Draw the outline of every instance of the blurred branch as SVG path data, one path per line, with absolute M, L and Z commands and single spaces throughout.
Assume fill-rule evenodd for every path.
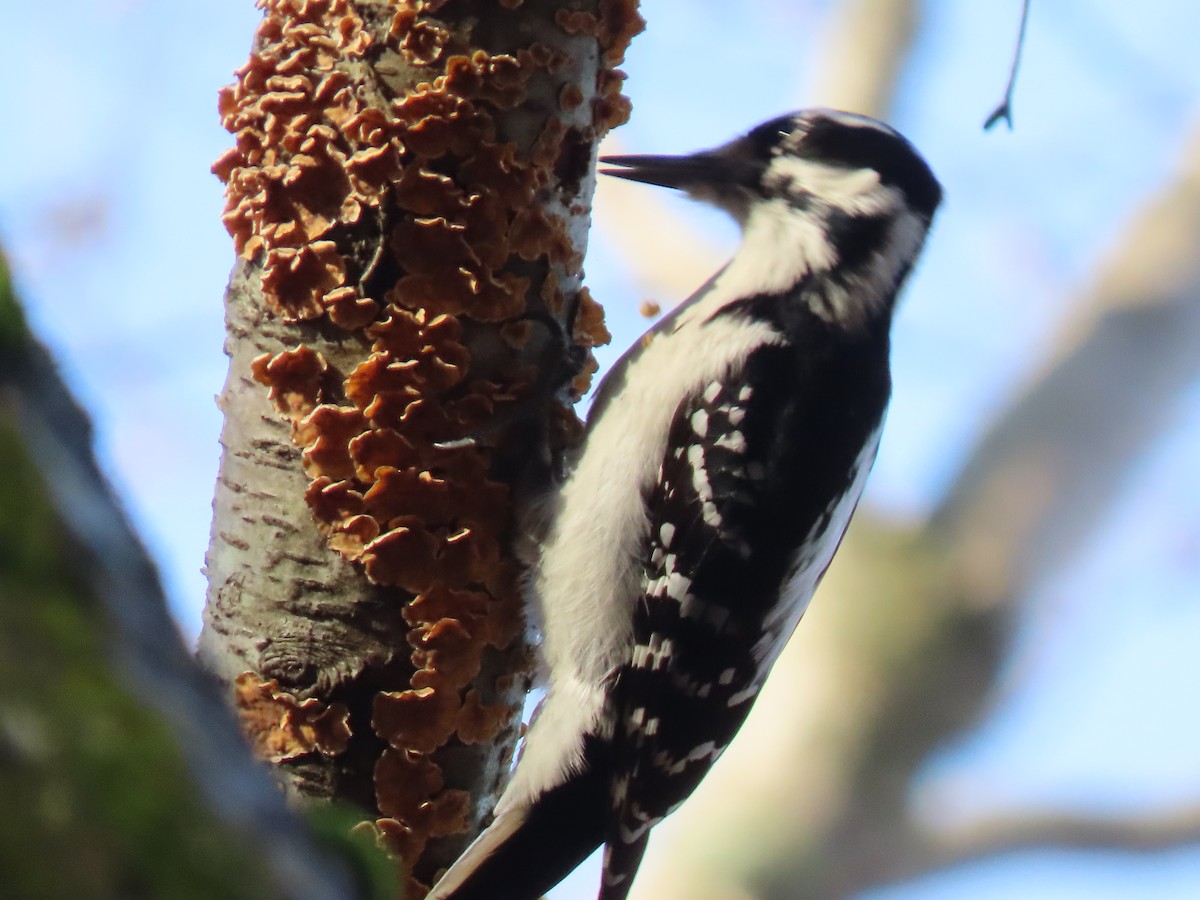
M 1200 843 L 1200 808 L 1193 808 L 1117 819 L 1072 815 L 1036 814 L 1018 815 L 986 821 L 926 840 L 915 840 L 908 843 L 906 856 L 895 856 L 887 874 L 889 882 L 909 881 L 938 870 L 959 867 L 1025 851 L 1156 853 L 1173 850 Z
M 78 875 L 89 896 L 118 896 L 134 882 L 163 897 L 184 889 L 222 897 L 336 898 L 349 896 L 349 886 L 327 864 L 261 768 L 254 763 L 215 688 L 190 658 L 169 616 L 156 572 L 91 454 L 91 425 L 66 388 L 46 350 L 29 335 L 0 260 L 0 452 L 7 477 L 0 523 L 0 664 L 8 689 L 0 703 L 0 767 L 9 789 L 25 794 L 44 782 L 43 797 L 29 809 L 10 796 L 12 826 L 4 835 L 0 855 L 32 870 L 40 867 L 59 897 Z M 54 842 L 65 839 L 82 867 L 74 874 L 59 872 L 63 857 Z M 48 821 L 45 804 L 80 808 L 63 812 L 72 823 L 65 826 Z M 178 755 L 182 754 L 193 779 L 183 777 Z M 147 835 L 154 835 L 157 851 L 149 853 Z
M 977 602 L 994 603 L 1022 595 L 1079 550 L 1120 488 L 1127 464 L 1169 424 L 1173 400 L 1200 370 L 1200 262 L 1194 250 L 1200 243 L 1200 130 L 1183 152 L 1184 166 L 1132 222 L 1057 345 L 1057 353 L 981 441 L 930 524 L 931 538 L 946 546 L 967 594 Z
M 919 26 L 920 4 L 917 0 L 846 0 L 835 5 L 822 42 L 823 54 L 817 65 L 813 104 L 848 110 L 885 119 L 892 106 L 894 91 Z
M 936 868 L 962 864 L 1004 854 L 1034 849 L 1127 851 L 1132 852 L 1157 852 L 1200 843 L 1200 808 L 1193 807 L 1176 811 L 1116 819 L 1065 815 L 1019 816 L 987 822 L 947 835 L 934 857 L 924 860 L 910 860 L 914 874 Z

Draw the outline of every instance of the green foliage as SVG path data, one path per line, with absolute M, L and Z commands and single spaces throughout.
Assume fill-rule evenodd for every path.
M 157 717 L 131 698 L 112 672 L 106 617 L 89 589 L 89 576 L 61 526 L 14 421 L 13 396 L 0 381 L 0 685 L 0 793 L 4 809 L 0 819 L 0 894 L 11 899 L 171 898 L 175 900 L 270 897 L 273 893 L 263 867 L 255 861 L 253 850 L 214 817 L 198 795 L 170 733 Z M 27 332 L 0 270 L 0 373 L 18 366 Z
M 13 368 L 24 355 L 23 351 L 28 337 L 23 314 L 15 299 L 12 289 L 10 276 L 4 256 L 0 253 L 0 373 Z
M 364 812 L 360 807 L 344 804 L 333 804 L 310 808 L 306 813 L 306 819 L 314 836 L 338 857 L 343 866 L 353 877 L 358 889 L 355 895 L 368 900 L 393 900 L 401 895 L 401 884 L 396 862 L 388 857 L 378 844 L 371 826 L 364 821 Z

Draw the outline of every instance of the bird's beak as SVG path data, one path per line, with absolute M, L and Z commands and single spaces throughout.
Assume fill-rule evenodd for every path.
M 721 152 L 725 148 L 715 151 L 707 151 L 680 156 L 634 155 L 604 156 L 599 159 L 600 163 L 621 168 L 603 168 L 600 173 L 639 182 L 694 192 L 698 189 L 719 190 L 726 186 L 755 184 L 759 174 L 747 159 Z

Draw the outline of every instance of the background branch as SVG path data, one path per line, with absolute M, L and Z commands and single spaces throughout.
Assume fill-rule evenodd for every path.
M 121 896 L 131 883 L 145 885 L 156 896 L 269 897 L 337 899 L 351 896 L 349 883 L 285 807 L 266 771 L 255 762 L 212 680 L 199 670 L 170 619 L 156 571 L 92 456 L 90 423 L 61 380 L 45 349 L 28 334 L 0 258 L 0 452 L 9 487 L 0 506 L 0 666 L 7 688 L 0 700 L 0 753 L 8 812 L 0 849 L 5 855 L 5 887 L 23 896 L 66 896 L 76 883 L 81 896 Z M 141 857 L 146 832 L 154 831 L 161 845 L 152 863 Z M 40 790 L 38 801 L 25 806 L 20 800 Z
M 1117 818 L 1063 814 L 1018 814 L 1011 817 L 984 820 L 956 830 L 940 839 L 936 860 L 911 860 L 913 874 L 1024 850 L 1115 851 L 1137 853 L 1161 852 L 1200 843 L 1200 809 L 1190 808 Z

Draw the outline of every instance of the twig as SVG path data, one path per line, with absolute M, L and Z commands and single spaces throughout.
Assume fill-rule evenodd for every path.
M 985 131 L 990 130 L 1001 118 L 1007 122 L 1009 130 L 1013 129 L 1012 112 L 1012 98 L 1024 44 L 1031 0 L 1024 0 L 1022 7 L 1022 13 L 1018 38 L 1003 100 L 990 114 L 985 121 L 983 127 Z

